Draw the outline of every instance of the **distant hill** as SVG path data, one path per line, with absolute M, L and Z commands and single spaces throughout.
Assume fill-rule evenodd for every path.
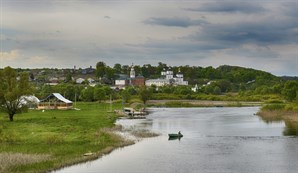
M 281 76 L 280 78 L 284 80 L 293 80 L 298 81 L 298 76 Z
M 262 78 L 268 80 L 279 80 L 279 78 L 277 76 L 273 75 L 270 73 L 263 71 L 250 68 L 248 68 L 236 66 L 222 65 L 224 66 L 220 66 L 216 69 L 219 70 L 221 72 L 223 80 L 224 79 L 228 79 L 232 82 L 240 83 L 243 82 L 248 82 L 254 80 L 256 80 Z

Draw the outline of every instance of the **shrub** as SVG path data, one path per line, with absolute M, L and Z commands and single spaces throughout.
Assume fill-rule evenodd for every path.
M 267 104 L 269 105 L 265 105 L 263 108 L 262 106 L 262 110 L 268 110 L 272 111 L 277 110 L 281 110 L 285 109 L 285 105 L 283 104 Z
M 298 104 L 288 104 L 285 106 L 285 110 L 290 111 L 298 111 Z
M 277 103 L 278 104 L 283 103 L 283 101 L 278 99 L 270 99 L 265 102 L 266 103 Z
M 175 101 L 169 101 L 171 102 L 166 102 L 165 105 L 167 107 L 192 107 L 194 106 L 190 103 Z

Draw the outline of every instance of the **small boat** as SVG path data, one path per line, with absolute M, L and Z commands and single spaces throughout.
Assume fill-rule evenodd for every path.
M 168 134 L 170 138 L 176 138 L 183 137 L 183 135 L 181 134 Z
M 184 136 L 180 133 L 176 134 L 168 134 L 169 138 L 180 138 Z
M 169 137 L 168 140 L 174 140 L 178 139 L 180 142 L 180 140 L 183 136 L 180 132 L 176 134 L 168 134 Z

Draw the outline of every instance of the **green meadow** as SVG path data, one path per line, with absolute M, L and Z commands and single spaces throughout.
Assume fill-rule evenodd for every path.
M 10 122 L 8 118 L 4 113 L 0 113 L 0 172 L 44 172 L 81 162 L 94 159 L 103 154 L 108 153 L 115 148 L 131 144 L 132 142 L 128 141 L 113 133 L 114 122 L 117 118 L 117 114 L 109 112 L 111 105 L 104 103 L 77 103 L 76 110 L 30 110 L 26 113 L 16 114 L 14 122 Z M 113 104 L 113 109 L 121 109 L 121 104 Z M 84 156 L 85 153 L 92 153 L 92 155 Z

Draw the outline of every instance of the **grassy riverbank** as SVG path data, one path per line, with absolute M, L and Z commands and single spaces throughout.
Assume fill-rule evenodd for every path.
M 284 121 L 286 125 L 286 128 L 284 132 L 285 135 L 291 135 L 298 136 L 298 103 L 290 103 L 286 104 L 268 104 L 262 107 L 258 113 L 257 113 L 263 120 L 267 122 L 278 121 Z
M 103 154 L 108 153 L 114 148 L 131 144 L 133 141 L 127 141 L 121 137 L 112 133 L 115 121 L 117 117 L 114 113 L 108 113 L 109 105 L 104 103 L 100 104 L 96 103 L 78 103 L 76 107 L 80 110 L 67 110 L 63 111 L 55 110 L 44 111 L 36 110 L 31 110 L 27 113 L 17 114 L 14 122 L 9 122 L 6 114 L 0 113 L 0 172 L 43 172 L 54 169 L 57 169 L 67 165 L 94 159 Z M 112 109 L 120 109 L 120 104 L 116 105 L 114 104 Z M 84 153 L 93 153 L 89 156 L 84 156 Z

